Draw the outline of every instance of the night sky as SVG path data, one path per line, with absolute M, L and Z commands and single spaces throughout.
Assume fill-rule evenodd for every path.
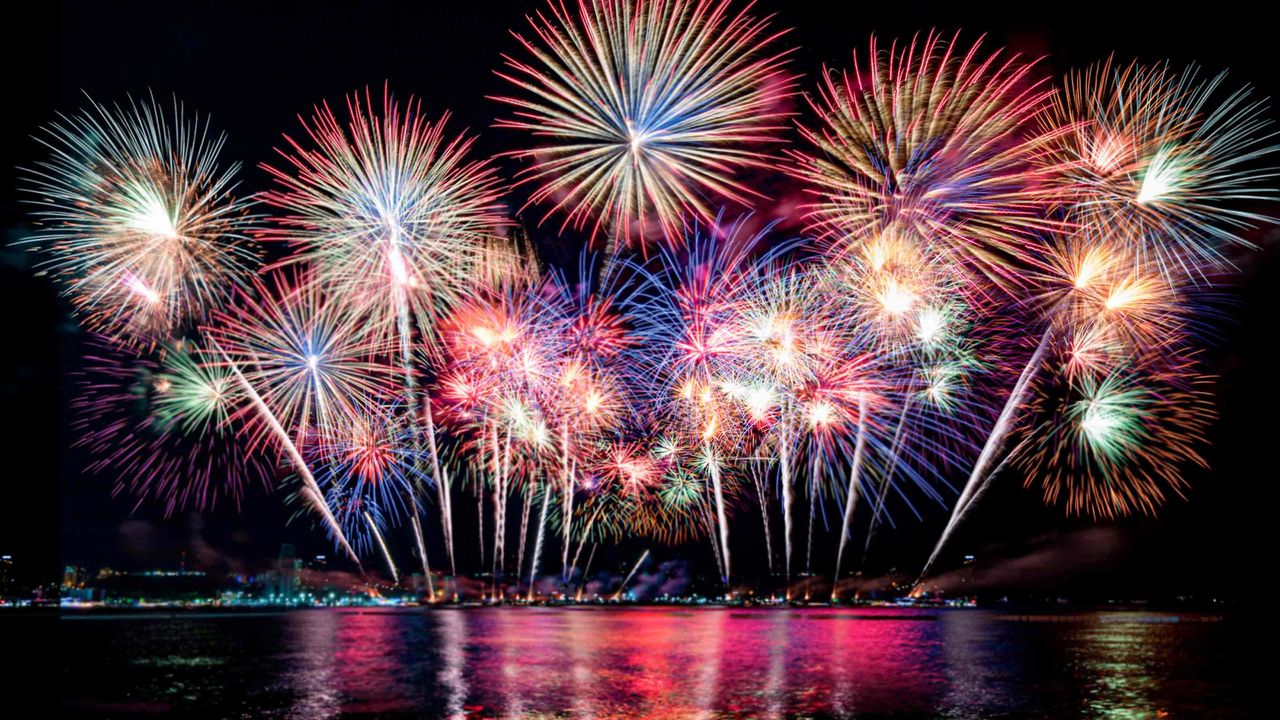
M 452 111 L 452 127 L 481 133 L 476 152 L 487 155 L 513 148 L 520 135 L 490 127 L 501 108 L 487 97 L 506 89 L 493 72 L 517 45 L 508 30 L 528 28 L 523 16 L 544 2 L 306 2 L 56 3 L 4 23 L 6 134 L 0 166 L 0 213 L 7 242 L 21 236 L 26 225 L 13 170 L 42 156 L 31 135 L 58 112 L 74 112 L 84 104 L 82 90 L 107 103 L 152 91 L 164 102 L 174 93 L 229 135 L 223 158 L 242 162 L 242 191 L 265 190 L 268 178 L 257 163 L 272 160 L 282 132 L 298 133 L 297 117 L 322 100 L 340 104 L 346 92 L 388 84 L 398 96 L 416 95 L 431 115 Z M 1254 588 L 1273 542 L 1276 350 L 1277 268 L 1275 230 L 1255 234 L 1264 251 L 1234 254 L 1241 268 L 1211 362 L 1221 376 L 1208 472 L 1196 472 L 1188 501 L 1171 501 L 1159 520 L 1139 519 L 1097 527 L 1041 507 L 1038 491 L 1022 489 L 1019 477 L 1005 474 L 975 511 L 944 564 L 976 551 L 990 572 L 991 584 L 1096 596 L 1197 594 L 1242 597 Z M 308 516 L 296 518 L 283 493 L 254 489 L 241 512 L 226 504 L 202 516 L 164 518 L 161 510 L 110 495 L 110 479 L 82 474 L 85 458 L 71 448 L 67 408 L 82 335 L 48 280 L 31 276 L 29 255 L 6 247 L 0 253 L 0 299 L 6 331 L 0 357 L 0 483 L 0 553 L 14 554 L 28 577 L 53 577 L 63 562 L 89 566 L 174 566 L 185 552 L 189 563 L 223 569 L 254 568 L 291 541 L 305 554 L 331 552 Z M 1183 15 L 1172 4 L 1152 15 L 1118 9 L 1119 2 L 1019 3 L 1017 12 L 978 9 L 974 3 L 843 3 L 760 0 L 757 13 L 777 13 L 774 26 L 794 28 L 782 43 L 797 48 L 791 66 L 808 89 L 824 63 L 844 68 L 873 32 L 885 39 L 935 28 L 988 34 L 992 43 L 1044 58 L 1042 71 L 1056 75 L 1114 54 L 1121 60 L 1198 62 L 1211 71 L 1230 69 L 1233 86 L 1249 81 L 1265 96 L 1276 97 L 1276 42 L 1271 24 L 1249 16 L 1246 5 L 1218 2 Z M 900 512 L 901 527 L 878 537 L 869 573 L 919 568 L 947 514 L 934 506 L 921 523 Z M 736 570 L 762 564 L 757 512 L 746 509 L 733 538 Z M 576 239 L 553 243 L 551 223 L 533 233 L 548 263 L 576 258 Z M 706 542 L 658 553 L 687 558 L 696 573 L 712 563 Z M 470 546 L 475 500 L 457 501 L 459 548 Z M 604 565 L 635 559 L 636 550 L 623 546 Z M 505 161 L 503 172 L 509 179 L 517 166 Z

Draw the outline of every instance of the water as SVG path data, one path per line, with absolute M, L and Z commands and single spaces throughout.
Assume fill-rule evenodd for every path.
M 495 608 L 491 609 L 326 609 L 263 613 L 133 613 L 64 615 L 60 625 L 63 711 L 84 716 L 126 716 L 163 711 L 226 717 L 321 718 L 345 716 L 662 718 L 675 717 L 1116 717 L 1240 717 L 1236 681 L 1241 655 L 1228 639 L 1228 624 L 1221 616 L 1138 612 L 1029 614 L 992 610 L 563 608 Z

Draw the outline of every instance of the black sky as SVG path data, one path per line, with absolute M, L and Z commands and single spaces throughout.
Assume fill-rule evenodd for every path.
M 16 199 L 14 167 L 39 158 L 39 147 L 29 138 L 40 124 L 83 106 L 83 91 L 104 102 L 153 91 L 163 99 L 174 93 L 229 134 L 225 158 L 242 161 L 245 191 L 265 189 L 266 177 L 256 164 L 272 159 L 282 131 L 298 132 L 297 118 L 322 99 L 336 104 L 350 91 L 387 82 L 399 96 L 416 95 L 433 115 L 450 109 L 455 126 L 481 133 L 477 151 L 488 155 L 512 148 L 513 134 L 491 128 L 498 106 L 484 97 L 505 89 L 493 72 L 516 46 L 508 30 L 526 28 L 523 16 L 545 2 L 306 2 L 62 2 L 7 18 L 4 32 L 5 136 L 0 164 L 0 223 L 11 241 L 26 224 Z M 282 541 L 297 542 L 304 552 L 326 552 L 320 534 L 305 520 L 291 522 L 281 494 L 251 493 L 252 506 L 240 514 L 225 506 L 202 518 L 165 518 L 149 507 L 133 513 L 130 499 L 110 497 L 108 480 L 82 475 L 83 457 L 71 450 L 65 410 L 81 334 L 46 280 L 31 277 L 25 255 L 5 248 L 0 290 L 6 328 L 0 359 L 0 479 L 0 552 L 18 555 L 28 572 L 55 573 L 61 562 L 173 564 L 179 552 L 255 562 L 274 553 Z M 1274 242 L 1264 251 L 1240 255 L 1241 273 L 1222 341 L 1210 354 L 1222 377 L 1210 472 L 1198 474 L 1188 502 L 1174 502 L 1159 520 L 1120 523 L 1092 571 L 1078 574 L 1063 587 L 1123 592 L 1206 592 L 1242 595 L 1256 579 L 1256 564 L 1270 552 L 1274 509 L 1275 380 L 1276 254 Z M 1266 96 L 1277 96 L 1274 28 L 1245 3 L 1198 4 L 1194 13 L 1173 4 L 1130 9 L 1113 2 L 1019 3 L 1016 11 L 956 2 L 840 3 L 760 0 L 757 12 L 777 13 L 776 26 L 794 28 L 784 42 L 798 48 L 791 66 L 811 83 L 824 63 L 842 67 L 872 33 L 887 38 L 936 28 L 988 34 L 994 44 L 1045 57 L 1044 72 L 1055 73 L 1105 58 L 1198 62 L 1210 70 L 1230 69 L 1235 83 L 1250 82 Z M 1068 553 L 1084 552 L 1072 539 L 1087 523 L 1063 520 L 1011 477 L 991 492 L 955 549 L 1014 556 L 1057 543 Z M 945 513 L 936 507 L 923 524 L 908 520 L 904 530 L 881 537 L 879 568 L 919 565 Z M 740 564 L 759 554 L 744 538 Z M 705 562 L 705 546 L 685 550 Z

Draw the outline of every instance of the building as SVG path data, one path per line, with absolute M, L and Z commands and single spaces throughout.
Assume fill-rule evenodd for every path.
M 14 595 L 17 591 L 13 557 L 8 554 L 0 555 L 0 598 Z
M 301 588 L 301 573 L 303 566 L 302 560 L 297 557 L 295 546 L 289 543 L 283 543 L 276 564 L 274 576 L 266 588 L 269 594 L 279 599 L 290 599 L 296 596 Z

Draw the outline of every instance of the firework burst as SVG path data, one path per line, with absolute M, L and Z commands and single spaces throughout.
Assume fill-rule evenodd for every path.
M 149 346 L 189 323 L 200 321 L 250 275 L 259 258 L 247 235 L 255 223 L 248 201 L 234 197 L 236 166 L 218 167 L 225 136 L 211 134 L 208 119 L 188 114 L 177 100 L 168 112 L 151 98 L 109 108 L 91 100 L 89 109 L 46 126 L 40 140 L 50 151 L 50 157 L 24 173 L 24 189 L 36 207 L 37 231 L 24 242 L 44 255 L 42 266 L 56 278 L 89 328 L 115 339 Z
M 378 541 L 372 530 L 394 528 L 410 515 L 416 502 L 414 490 L 429 479 L 419 470 L 420 455 L 401 420 L 402 413 L 388 411 L 350 419 L 344 426 L 330 429 L 320 447 L 316 476 L 336 517 L 358 552 L 369 552 Z
M 1038 143 L 1028 132 L 1052 91 L 1045 81 L 1034 79 L 1031 64 L 1001 51 L 986 53 L 979 41 L 966 47 L 957 36 L 947 38 L 933 33 L 904 44 L 894 43 L 885 51 L 873 38 L 864 68 L 856 58 L 853 73 L 826 72 L 812 105 L 821 122 L 817 128 L 800 128 L 814 150 L 791 152 L 797 164 L 790 171 L 811 184 L 815 200 L 807 209 L 813 227 L 838 248 L 887 233 L 897 233 L 940 246 L 952 260 L 973 268 L 1002 285 L 1017 284 L 1019 267 L 1034 258 L 1035 235 L 1049 225 L 1037 189 L 1038 170 L 1030 164 Z
M 1226 266 L 1225 245 L 1253 246 L 1243 232 L 1272 219 L 1251 206 L 1276 199 L 1275 170 L 1263 161 L 1279 149 L 1265 101 L 1257 98 L 1247 86 L 1232 92 L 1225 89 L 1225 73 L 1205 79 L 1195 67 L 1179 73 L 1168 66 L 1118 65 L 1111 60 L 1069 75 L 1041 122 L 1047 128 L 1063 128 L 1069 132 L 1051 132 L 1040 156 L 1055 200 L 1073 224 L 1105 230 L 1115 242 L 1123 244 L 1136 261 L 1157 266 L 1165 277 L 1203 280 L 1206 272 Z
M 1152 371 L 1120 365 L 1101 375 L 1083 374 L 1075 378 L 1060 376 L 1043 383 L 1029 409 L 1031 419 L 1023 434 L 1025 438 L 1012 460 L 1022 468 L 1028 486 L 1039 482 L 1047 505 L 1063 504 L 1069 514 L 1085 514 L 1095 518 L 1113 518 L 1138 513 L 1151 515 L 1172 496 L 1184 497 L 1187 467 L 1206 466 L 1199 449 L 1214 414 L 1209 398 L 1212 379 L 1196 374 L 1189 359 L 1166 361 L 1167 368 Z
M 431 328 L 441 308 L 453 299 L 459 279 L 472 270 L 504 226 L 504 207 L 498 202 L 499 184 L 494 167 L 484 160 L 468 160 L 473 139 L 461 135 L 450 140 L 445 130 L 447 114 L 435 123 L 426 118 L 417 100 L 399 103 L 385 90 L 380 112 L 375 110 L 367 92 L 349 96 L 345 124 L 324 104 L 305 127 L 312 148 L 288 137 L 290 151 L 281 151 L 285 167 L 264 166 L 277 182 L 277 187 L 263 196 L 266 203 L 280 210 L 279 228 L 266 236 L 295 244 L 300 250 L 288 262 L 305 262 L 316 268 L 317 278 L 351 305 L 371 314 L 393 335 L 406 305 L 424 328 Z
M 524 182 L 536 185 L 529 202 L 550 204 L 565 215 L 564 226 L 591 226 L 593 235 L 608 232 L 611 245 L 639 244 L 656 235 L 673 244 L 681 241 L 686 218 L 714 219 L 707 197 L 720 197 L 748 206 L 759 194 L 735 178 L 735 171 L 767 166 L 760 146 L 775 142 L 785 117 L 782 102 L 791 92 L 792 80 L 783 71 L 785 53 L 773 54 L 766 47 L 780 34 L 769 31 L 768 22 L 731 9 L 728 0 L 612 0 L 578 3 L 575 13 L 556 0 L 530 21 L 538 39 L 515 36 L 533 59 L 528 62 L 506 57 L 507 71 L 500 74 L 525 94 L 495 98 L 515 109 L 513 115 L 497 125 L 529 132 L 540 144 L 511 154 L 532 163 L 522 173 Z
M 266 482 L 273 476 L 270 462 L 246 449 L 229 419 L 244 400 L 228 370 L 204 363 L 200 351 L 188 341 L 171 342 L 161 349 L 158 360 L 140 356 L 105 339 L 95 340 L 75 392 L 73 427 L 82 435 L 77 443 L 93 457 L 89 470 L 114 475 L 116 492 L 135 494 L 140 504 L 150 498 L 163 503 L 167 514 L 184 510 L 208 510 L 224 497 L 240 507 L 247 486 Z
M 354 419 L 368 415 L 393 395 L 394 369 L 378 358 L 385 357 L 386 347 L 350 309 L 306 276 L 282 270 L 266 281 L 255 281 L 252 290 L 241 292 L 234 306 L 216 313 L 207 334 L 222 353 L 214 361 L 238 369 L 303 452 L 314 441 L 330 436 L 332 428 L 345 427 Z M 263 440 L 270 431 L 250 409 L 241 412 L 255 428 L 255 442 Z

